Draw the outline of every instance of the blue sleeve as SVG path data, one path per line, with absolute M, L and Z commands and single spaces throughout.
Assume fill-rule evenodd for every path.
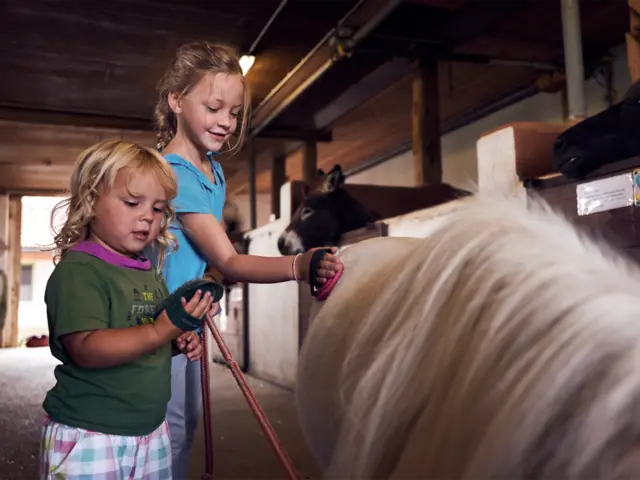
M 176 213 L 210 213 L 210 202 L 207 189 L 199 180 L 194 172 L 190 171 L 187 167 L 180 165 L 172 165 L 177 178 L 178 188 L 178 192 L 173 204 Z

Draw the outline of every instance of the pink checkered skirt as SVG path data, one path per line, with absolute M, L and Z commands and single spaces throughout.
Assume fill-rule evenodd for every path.
M 171 480 L 171 451 L 168 425 L 166 421 L 150 434 L 145 436 L 123 436 L 103 434 L 61 424 L 53 421 L 48 416 L 45 421 L 41 447 L 40 478 L 48 480 L 144 480 Z

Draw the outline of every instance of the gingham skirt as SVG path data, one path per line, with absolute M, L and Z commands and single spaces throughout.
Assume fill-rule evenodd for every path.
M 171 451 L 168 425 L 166 421 L 153 432 L 145 436 L 121 436 L 98 433 L 57 423 L 46 417 L 41 445 L 40 478 L 44 480 L 167 480 L 171 479 Z

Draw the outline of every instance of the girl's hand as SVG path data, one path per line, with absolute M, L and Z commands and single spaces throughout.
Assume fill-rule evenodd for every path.
M 181 298 L 181 303 L 186 312 L 192 316 L 198 318 L 203 318 L 211 307 L 213 300 L 211 294 L 207 291 L 203 296 L 201 290 L 198 290 L 188 303 L 185 298 Z M 184 331 L 174 325 L 167 315 L 165 310 L 157 318 L 153 326 L 159 336 L 167 340 L 172 340 L 181 335 Z
M 197 290 L 196 292 L 188 303 L 183 296 L 181 302 L 183 307 L 187 313 L 194 317 L 202 319 L 211 308 L 213 304 L 213 298 L 208 290 L 203 296 L 201 290 Z
M 338 265 L 342 263 L 335 255 L 338 249 L 335 247 L 330 247 L 331 253 L 325 253 L 323 259 L 319 264 L 317 274 L 317 280 L 319 284 L 324 284 L 326 281 L 334 276 L 338 270 Z M 309 283 L 310 281 L 310 264 L 313 253 L 317 250 L 324 247 L 310 249 L 300 256 L 296 262 L 296 275 L 299 280 Z
M 199 336 L 194 332 L 185 332 L 176 339 L 176 346 L 181 353 L 185 354 L 190 361 L 196 361 L 202 358 L 203 351 Z

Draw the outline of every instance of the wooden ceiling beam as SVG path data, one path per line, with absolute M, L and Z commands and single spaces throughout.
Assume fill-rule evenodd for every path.
M 313 123 L 321 128 L 330 125 L 350 111 L 356 108 L 364 102 L 374 97 L 386 88 L 398 81 L 411 71 L 411 65 L 408 60 L 400 58 L 395 58 L 383 64 L 356 83 L 348 87 L 334 100 L 313 114 Z
M 151 131 L 153 128 L 152 120 L 148 119 L 125 117 L 116 117 L 104 115 L 93 115 L 75 112 L 64 112 L 19 106 L 7 105 L 2 105 L 0 108 L 0 120 L 16 122 L 22 122 L 53 125 L 115 129 L 120 130 Z
M 27 192 L 39 192 L 39 194 L 51 194 L 67 188 L 73 166 L 79 154 L 85 149 L 103 139 L 116 138 L 141 144 L 151 147 L 155 145 L 155 135 L 149 131 L 121 130 L 122 129 L 86 127 L 0 120 L 0 190 L 22 193 Z
M 52 165 L 48 166 L 40 165 L 0 165 L 0 192 L 11 193 L 37 192 L 40 195 L 56 195 L 64 193 L 68 188 L 73 165 Z
M 460 44 L 452 50 L 448 58 L 452 61 L 456 61 L 475 60 L 479 61 L 483 59 L 493 60 L 493 63 L 521 63 L 530 62 L 532 67 L 537 64 L 542 65 L 551 65 L 558 62 L 557 50 L 551 45 L 528 42 L 518 38 L 510 38 L 507 40 L 488 35 L 482 35 L 464 44 Z M 443 55 L 443 60 L 447 59 L 447 55 Z
M 532 2 L 532 0 L 492 0 L 488 1 L 470 1 L 461 12 L 457 19 L 446 25 L 446 30 L 442 32 L 441 39 L 444 43 L 453 47 L 466 42 L 486 32 L 496 25 L 500 21 L 512 15 Z

